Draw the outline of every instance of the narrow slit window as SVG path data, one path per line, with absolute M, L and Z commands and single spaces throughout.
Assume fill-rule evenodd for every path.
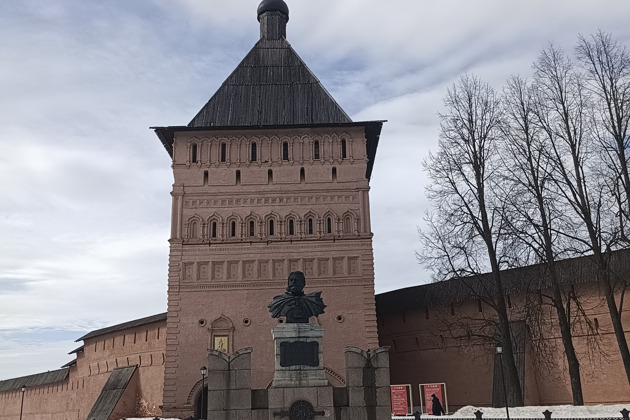
M 336 167 L 333 167 L 332 170 L 332 181 L 335 182 L 337 181 L 337 171 Z
M 273 182 L 273 171 L 274 170 L 270 169 L 268 171 L 268 184 L 272 184 Z
M 253 220 L 249 222 L 249 236 L 251 237 L 255 236 L 255 223 Z
M 289 219 L 288 224 L 288 232 L 289 236 L 293 236 L 295 234 L 294 221 L 293 219 Z
M 214 238 L 218 237 L 217 236 L 217 222 L 215 221 L 213 221 L 211 225 L 211 236 Z
M 342 139 L 341 142 L 341 151 L 342 159 L 346 159 L 347 157 L 347 143 L 345 139 Z
M 313 234 L 313 220 L 314 219 L 310 218 L 308 220 L 308 234 L 311 235 Z
M 251 162 L 256 162 L 257 160 L 257 143 L 255 142 L 254 141 L 251 145 Z
M 236 170 L 236 185 L 240 185 L 241 183 L 241 174 L 240 170 Z
M 282 160 L 284 161 L 288 161 L 289 159 L 289 151 L 288 142 L 284 141 L 282 145 Z
M 300 168 L 300 183 L 305 183 L 305 170 L 302 166 L 302 168 Z
M 208 170 L 204 171 L 203 181 L 203 185 L 206 186 L 208 185 L 208 171 L 206 171 Z
M 230 232 L 232 237 L 235 237 L 236 235 L 236 223 L 237 222 L 233 221 L 231 223 L 231 230 Z
M 320 144 L 318 140 L 315 140 L 313 146 L 313 159 L 315 160 L 319 160 L 320 158 Z
M 220 157 L 220 161 L 222 162 L 226 162 L 227 148 L 226 144 L 224 143 L 221 144 Z
M 327 226 L 327 233 L 330 234 L 332 233 L 332 219 L 329 217 L 328 217 L 326 222 Z
M 270 220 L 269 221 L 269 228 L 268 232 L 269 236 L 274 236 L 275 234 L 275 224 L 273 219 L 272 219 Z
M 192 154 L 191 159 L 193 163 L 197 163 L 198 161 L 198 146 L 197 144 L 193 144 L 192 147 L 191 156 Z

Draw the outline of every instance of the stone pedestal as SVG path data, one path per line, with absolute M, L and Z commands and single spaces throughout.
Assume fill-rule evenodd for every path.
M 267 389 L 251 390 L 251 348 L 241 349 L 231 356 L 212 349 L 208 353 L 208 420 L 261 420 L 306 419 L 354 420 L 358 419 L 375 420 L 389 419 L 391 415 L 389 380 L 389 349 L 384 347 L 365 351 L 355 347 L 344 348 L 346 363 L 346 387 L 334 388 L 326 382 L 321 353 L 321 342 L 325 328 L 314 324 L 283 324 L 273 329 L 273 336 L 276 343 L 276 370 L 273 385 Z M 295 349 L 317 345 L 318 352 L 301 355 L 281 354 L 288 346 L 281 343 L 296 343 Z M 304 362 L 314 364 L 283 366 L 286 362 L 301 361 L 302 356 Z
M 283 388 L 303 388 L 327 386 L 328 382 L 326 378 L 323 362 L 323 345 L 324 327 L 316 324 L 294 323 L 290 324 L 280 324 L 273 328 L 272 333 L 275 345 L 275 369 L 272 387 Z

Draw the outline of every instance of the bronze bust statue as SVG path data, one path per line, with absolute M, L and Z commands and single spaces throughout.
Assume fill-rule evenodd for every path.
M 320 296 L 322 292 L 315 292 L 308 294 L 304 294 L 303 290 L 306 282 L 304 273 L 300 271 L 294 271 L 289 274 L 286 292 L 281 295 L 275 296 L 272 301 L 268 306 L 273 318 L 286 317 L 286 323 L 308 323 L 309 317 L 323 314 L 326 306 Z

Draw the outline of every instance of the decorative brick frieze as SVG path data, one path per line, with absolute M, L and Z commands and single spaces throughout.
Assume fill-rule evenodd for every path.
M 247 260 L 192 261 L 183 263 L 184 269 L 181 273 L 182 287 L 185 283 L 198 282 L 228 282 L 248 280 L 267 280 L 284 279 L 290 271 L 301 270 L 311 279 L 321 278 L 361 276 L 361 266 L 358 262 L 361 256 L 348 256 L 350 257 L 298 258 Z
M 328 253 L 332 250 L 341 253 L 345 250 L 364 250 L 362 261 L 364 265 L 373 265 L 372 248 L 371 240 L 367 238 L 363 239 L 354 238 L 354 241 L 345 241 L 319 240 L 310 242 L 290 243 L 287 240 L 283 243 L 255 244 L 250 245 L 241 243 L 237 244 L 207 244 L 192 245 L 188 246 L 183 249 L 181 258 L 185 260 L 188 255 L 200 255 L 224 253 L 228 254 L 232 253 L 243 254 L 247 252 L 263 253 L 294 253 L 301 252 L 311 254 L 317 252 Z M 247 248 L 255 246 L 259 248 Z
M 208 284 L 202 284 L 186 286 L 182 286 L 180 290 L 188 292 L 191 291 L 216 290 L 224 290 L 245 289 L 252 290 L 273 288 L 280 291 L 286 284 L 286 280 L 282 281 L 266 282 L 254 282 L 246 284 L 238 282 L 234 283 Z M 339 285 L 339 280 L 335 279 L 328 280 L 321 280 L 309 282 L 309 287 L 313 288 Z M 372 283 L 361 278 L 355 279 L 344 279 L 344 284 L 349 286 L 362 285 L 370 286 Z
M 358 203 L 359 199 L 358 194 L 338 194 L 290 196 L 279 196 L 248 198 L 248 197 L 214 199 L 195 198 L 196 193 L 187 193 L 183 203 L 185 209 L 219 209 L 223 208 L 232 209 L 238 206 L 245 206 L 250 208 L 265 207 L 272 205 L 282 206 L 291 205 L 326 204 L 330 203 L 341 204 L 351 204 Z M 207 193 L 198 195 L 207 196 Z

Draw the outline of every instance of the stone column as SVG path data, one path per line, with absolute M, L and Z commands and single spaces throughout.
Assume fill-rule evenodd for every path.
M 348 419 L 360 418 L 370 420 L 384 419 L 391 417 L 389 362 L 389 348 L 385 347 L 365 351 L 355 347 L 346 347 L 344 351 L 346 360 L 346 377 L 348 393 Z
M 244 348 L 230 355 L 214 350 L 208 350 L 208 420 L 224 420 L 233 419 L 246 420 L 251 419 L 251 348 Z

